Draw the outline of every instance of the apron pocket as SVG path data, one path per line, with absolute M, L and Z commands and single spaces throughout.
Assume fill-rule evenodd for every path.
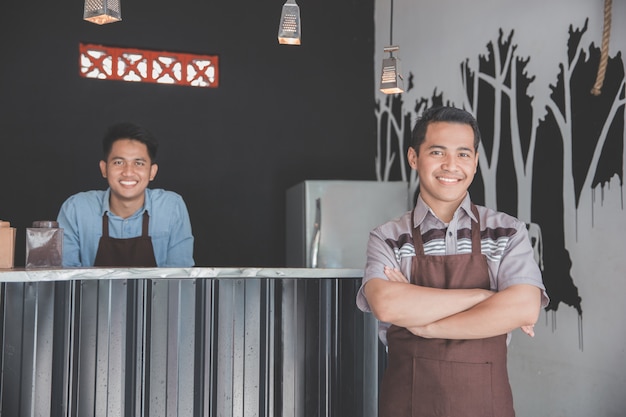
M 491 363 L 476 363 L 452 362 L 415 357 L 413 361 L 413 395 L 412 406 L 413 416 L 426 417 L 493 417 L 492 402 Z

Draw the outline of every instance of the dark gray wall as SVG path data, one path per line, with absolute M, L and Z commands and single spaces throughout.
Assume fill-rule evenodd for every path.
M 375 123 L 373 113 L 375 85 L 373 72 L 374 0 L 334 1 L 330 0 L 298 1 L 302 16 L 303 46 L 279 46 L 276 37 L 283 0 L 266 1 L 122 0 L 122 22 L 101 26 L 82 21 L 82 0 L 55 2 L 37 0 L 30 2 L 13 1 L 2 6 L 0 32 L 0 217 L 18 228 L 16 266 L 24 265 L 24 230 L 34 220 L 55 218 L 61 203 L 72 193 L 107 186 L 99 174 L 100 138 L 109 124 L 128 119 L 145 125 L 160 139 L 159 174 L 152 186 L 178 191 L 187 202 L 196 239 L 195 260 L 201 266 L 283 266 L 285 248 L 284 203 L 285 189 L 305 179 L 374 179 Z M 78 47 L 80 42 L 126 47 L 215 55 L 220 56 L 220 87 L 213 89 L 86 79 L 79 76 Z

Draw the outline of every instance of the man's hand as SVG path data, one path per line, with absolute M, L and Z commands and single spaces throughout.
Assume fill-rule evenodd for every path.
M 521 326 L 520 329 L 526 334 L 531 337 L 533 337 L 535 336 L 534 329 L 534 325 L 524 325 L 526 326 Z
M 397 268 L 393 268 L 386 266 L 384 268 L 384 272 L 387 277 L 390 281 L 408 283 L 409 281 Z

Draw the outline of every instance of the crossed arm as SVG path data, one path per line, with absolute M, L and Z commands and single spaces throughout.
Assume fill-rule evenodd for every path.
M 519 327 L 530 336 L 534 336 L 533 327 L 538 318 L 541 304 L 541 290 L 535 286 L 524 284 L 514 285 L 497 293 L 481 289 L 438 289 L 409 284 L 405 277 L 396 269 L 385 268 L 388 280 L 377 278 L 368 281 L 364 288 L 365 294 L 373 313 L 379 320 L 404 327 L 416 335 L 428 338 L 463 339 L 474 339 L 491 337 L 507 333 Z

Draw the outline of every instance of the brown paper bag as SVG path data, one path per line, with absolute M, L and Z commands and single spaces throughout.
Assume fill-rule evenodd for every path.
M 16 228 L 10 227 L 10 223 L 5 221 L 0 221 L 0 268 L 14 268 L 14 254 L 15 246 Z

